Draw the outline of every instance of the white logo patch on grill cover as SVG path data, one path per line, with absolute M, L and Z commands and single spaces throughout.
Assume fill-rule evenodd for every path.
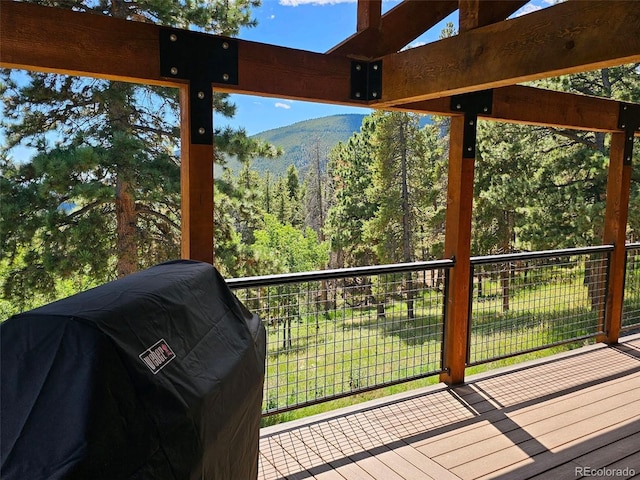
M 151 371 L 154 375 L 156 374 L 177 356 L 175 354 L 164 339 L 159 340 L 159 341 L 139 355 L 139 357 Z

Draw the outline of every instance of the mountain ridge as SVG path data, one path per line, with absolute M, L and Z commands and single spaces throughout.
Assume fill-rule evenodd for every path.
M 269 171 L 276 176 L 284 175 L 289 165 L 293 164 L 302 174 L 306 170 L 311 151 L 317 148 L 322 156 L 326 156 L 332 147 L 341 142 L 346 142 L 354 133 L 359 131 L 365 114 L 340 114 L 301 121 L 293 124 L 264 131 L 250 137 L 265 141 L 283 149 L 283 155 L 276 159 L 256 158 L 252 164 L 253 169 L 261 173 Z
M 318 151 L 323 161 L 331 149 L 340 142 L 346 142 L 354 133 L 359 132 L 363 121 L 367 114 L 350 113 L 352 114 L 339 114 L 300 121 L 289 125 L 267 130 L 250 136 L 250 138 L 262 140 L 282 149 L 283 153 L 279 158 L 273 159 L 258 157 L 252 161 L 252 169 L 263 175 L 268 171 L 275 176 L 283 176 L 290 165 L 295 165 L 301 176 L 305 176 L 309 161 Z M 226 166 L 236 174 L 240 171 L 241 165 L 235 158 L 229 158 Z M 431 120 L 425 116 L 420 123 L 422 127 Z

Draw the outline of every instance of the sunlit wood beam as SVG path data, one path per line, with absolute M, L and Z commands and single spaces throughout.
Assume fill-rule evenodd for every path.
M 331 54 L 364 58 L 375 58 L 397 52 L 426 31 L 455 11 L 458 5 L 456 0 L 405 0 L 383 15 L 380 20 L 380 27 L 362 30 L 331 49 L 327 53 Z
M 376 107 L 383 107 L 507 85 L 526 81 L 640 61 L 640 2 L 618 1 L 591 1 L 587 2 L 566 2 L 524 16 L 479 28 L 437 42 L 383 57 L 382 101 L 376 103 Z
M 528 3 L 528 0 L 459 0 L 459 24 L 458 33 L 463 32 L 504 20 L 523 6 Z
M 120 20 L 104 16 L 78 13 L 26 3 L 2 0 L 0 20 L 0 66 L 81 75 L 118 80 L 177 86 L 185 86 L 183 81 L 160 78 L 158 26 Z M 250 42 L 239 41 L 239 86 L 213 85 L 220 91 L 261 95 L 367 107 L 363 102 L 349 99 L 350 61 L 344 58 Z M 610 100 L 518 86 L 495 88 L 492 118 L 505 121 L 601 131 L 616 131 L 618 103 Z M 391 108 L 447 115 L 451 115 L 449 95 L 418 102 L 397 101 Z M 615 15 L 620 2 L 609 2 L 613 7 L 610 17 Z M 639 42 L 635 35 L 630 35 L 626 43 Z M 638 13 L 634 2 L 626 2 L 634 13 Z M 413 81 L 420 82 L 423 77 L 417 76 Z M 397 75 L 406 77 L 410 72 Z
M 382 0 L 358 0 L 357 9 L 357 32 L 360 32 L 369 28 L 378 28 L 381 18 Z
M 158 85 L 177 86 L 184 85 L 184 81 L 160 77 L 159 26 L 118 19 L 106 16 L 82 13 L 27 3 L 2 0 L 0 4 L 0 67 L 67 74 Z M 239 85 L 213 84 L 217 91 L 251 94 L 364 106 L 361 102 L 350 99 L 350 61 L 346 58 L 246 41 L 238 40 L 239 47 Z

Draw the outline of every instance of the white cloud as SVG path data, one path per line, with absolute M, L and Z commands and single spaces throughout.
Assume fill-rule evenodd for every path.
M 273 105 L 277 108 L 289 109 L 292 107 L 289 104 L 280 102 L 277 102 Z
M 276 18 L 275 14 L 270 15 L 269 18 L 268 16 L 269 20 L 274 20 Z
M 543 7 L 541 6 L 529 3 L 530 4 L 527 4 L 522 8 L 517 11 L 513 16 L 513 17 L 517 17 L 525 15 L 542 9 Z
M 332 5 L 342 3 L 354 3 L 358 0 L 279 0 L 279 4 L 283 6 L 287 6 L 296 7 L 302 5 L 320 5 L 318 6 L 327 5 Z
M 418 42 L 411 43 L 402 49 L 403 51 L 406 50 L 419 47 L 427 44 L 427 42 L 423 41 L 416 41 Z
M 567 0 L 538 0 L 527 4 L 516 12 L 512 17 L 518 17 L 524 15 L 552 6 L 556 5 L 560 3 L 563 3 Z

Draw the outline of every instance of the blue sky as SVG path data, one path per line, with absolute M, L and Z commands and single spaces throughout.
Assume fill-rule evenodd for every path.
M 243 29 L 238 38 L 322 53 L 354 34 L 356 29 L 356 0 L 262 0 L 262 6 L 254 10 L 254 16 L 258 22 L 258 26 L 250 29 Z M 249 135 L 304 120 L 342 113 L 369 113 L 369 109 L 338 106 L 280 99 L 242 95 L 232 95 L 232 100 L 237 106 L 236 116 L 231 120 L 220 116 L 214 117 L 215 126 L 243 127 Z M 448 18 L 412 43 L 412 47 L 436 40 L 448 20 L 457 25 L 457 11 Z M 526 13 L 557 2 L 557 0 L 536 0 L 527 5 L 517 14 Z M 383 0 L 383 11 L 387 11 L 399 3 L 399 0 Z

